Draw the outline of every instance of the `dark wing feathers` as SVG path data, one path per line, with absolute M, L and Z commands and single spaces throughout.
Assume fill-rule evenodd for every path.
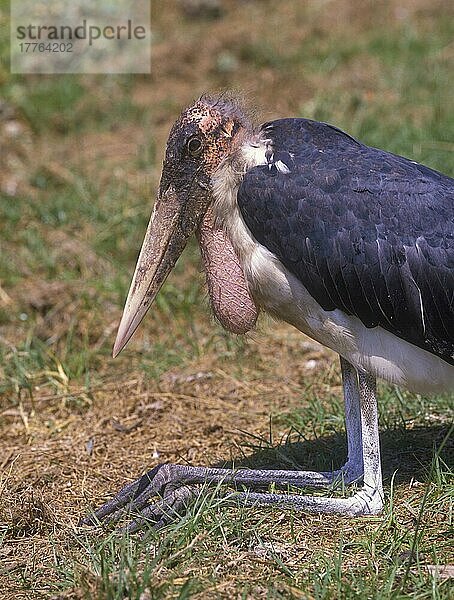
M 300 279 L 309 292 L 326 311 L 337 309 L 356 316 L 368 327 L 380 326 L 400 337 L 454 364 L 454 179 L 399 156 L 365 146 L 332 126 L 303 119 L 284 119 L 265 124 L 262 129 L 265 137 L 271 139 L 274 151 L 273 162 L 282 161 L 291 171 L 284 173 L 267 165 L 253 167 L 247 172 L 238 192 L 238 203 L 245 222 L 256 239 L 277 256 L 290 272 Z

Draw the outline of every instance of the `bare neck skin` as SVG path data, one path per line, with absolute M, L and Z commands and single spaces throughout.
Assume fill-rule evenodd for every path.
M 213 212 L 209 208 L 197 233 L 212 309 L 216 317 L 223 327 L 234 334 L 245 334 L 254 327 L 258 316 L 258 311 L 250 294 L 244 274 L 238 258 L 226 233 L 220 226 L 216 224 Z

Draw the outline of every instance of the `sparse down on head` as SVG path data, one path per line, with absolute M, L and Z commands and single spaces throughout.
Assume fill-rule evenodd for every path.
M 212 177 L 223 161 L 233 158 L 242 140 L 252 134 L 252 125 L 238 102 L 230 98 L 204 96 L 182 112 L 169 133 L 158 194 L 138 260 L 114 346 L 113 353 L 114 358 L 122 350 L 137 328 L 182 252 L 191 234 L 199 227 L 213 200 L 212 187 Z

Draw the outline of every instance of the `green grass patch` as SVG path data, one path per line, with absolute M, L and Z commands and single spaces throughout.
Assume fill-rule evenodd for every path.
M 162 3 L 153 14 L 157 54 L 151 76 L 71 75 L 54 76 L 10 75 L 8 68 L 8 14 L 5 2 L 1 6 L 0 133 L 2 168 L 0 175 L 0 588 L 7 597 L 142 600 L 167 598 L 322 599 L 346 598 L 446 600 L 452 596 L 452 584 L 441 569 L 454 563 L 450 537 L 453 526 L 453 447 L 447 436 L 454 406 L 452 395 L 428 398 L 380 385 L 379 403 L 386 504 L 383 515 L 361 520 L 235 506 L 206 489 L 185 515 L 159 532 L 147 531 L 145 536 L 120 536 L 111 530 L 88 532 L 75 528 L 78 518 L 159 456 L 159 460 L 326 469 L 341 465 L 346 456 L 344 414 L 338 370 L 328 365 L 332 355 L 316 356 L 317 370 L 305 371 L 306 350 L 278 325 L 263 324 L 248 340 L 227 335 L 209 316 L 196 244 L 191 241 L 128 350 L 115 361 L 110 358 L 111 347 L 156 190 L 165 136 L 174 117 L 192 97 L 222 85 L 248 91 L 260 117 L 302 116 L 331 122 L 368 144 L 398 153 L 454 176 L 454 114 L 452 110 L 453 22 L 441 4 L 400 3 L 284 3 L 228 3 L 221 19 L 209 21 L 181 17 L 179 4 Z

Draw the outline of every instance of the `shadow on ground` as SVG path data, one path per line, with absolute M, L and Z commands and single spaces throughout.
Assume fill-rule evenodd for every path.
M 443 445 L 440 455 L 441 460 L 451 469 L 454 465 L 454 439 L 452 435 L 445 441 L 449 431 L 449 424 L 420 426 L 409 429 L 388 429 L 381 432 L 380 436 L 383 474 L 385 482 L 390 480 L 395 473 L 395 483 L 409 482 L 413 479 L 426 480 L 430 471 L 433 459 L 439 447 Z M 313 440 L 291 441 L 275 447 L 257 449 L 250 455 L 242 459 L 213 465 L 217 467 L 239 468 L 243 467 L 260 469 L 289 469 L 314 470 L 318 471 L 336 469 L 345 463 L 347 451 L 345 435 L 337 433 L 332 435 L 321 437 Z

